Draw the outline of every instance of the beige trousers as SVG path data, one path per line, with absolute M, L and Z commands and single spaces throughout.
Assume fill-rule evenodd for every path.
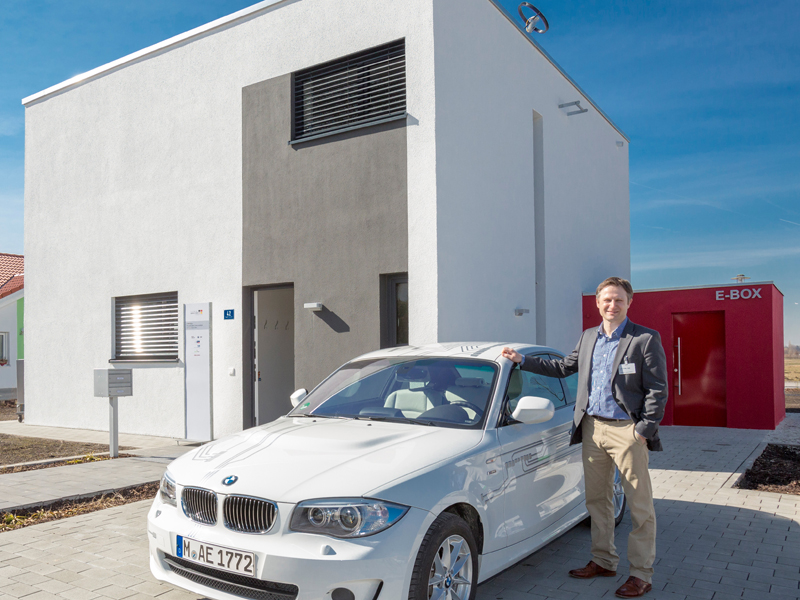
M 635 437 L 633 421 L 605 422 L 586 415 L 582 421 L 582 453 L 586 491 L 586 505 L 591 518 L 592 555 L 595 563 L 606 569 L 616 570 L 619 561 L 614 542 L 613 487 L 614 465 L 618 467 L 631 516 L 632 528 L 628 540 L 628 556 L 630 564 L 630 574 L 651 584 L 655 557 L 656 521 L 649 470 L 649 452 L 645 444 Z

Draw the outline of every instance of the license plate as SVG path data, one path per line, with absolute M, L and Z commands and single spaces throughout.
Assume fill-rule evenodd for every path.
M 255 558 L 253 553 L 211 544 L 177 535 L 176 540 L 176 553 L 179 558 L 227 571 L 254 577 Z

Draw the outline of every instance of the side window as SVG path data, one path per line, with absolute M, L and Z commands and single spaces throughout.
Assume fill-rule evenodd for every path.
M 571 405 L 575 404 L 577 395 L 578 381 L 579 373 L 575 373 L 561 380 L 567 392 L 566 403 L 567 405 Z M 561 357 L 549 355 L 551 359 L 560 359 Z M 555 408 L 559 408 L 557 404 Z
M 509 410 L 513 413 L 519 398 L 526 396 L 533 396 L 545 398 L 552 401 L 556 409 L 570 404 L 559 379 L 516 369 L 512 373 L 508 388 L 509 404 Z M 544 358 L 552 358 L 547 355 L 539 355 Z

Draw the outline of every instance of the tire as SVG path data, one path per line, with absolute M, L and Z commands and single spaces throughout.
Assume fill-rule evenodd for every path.
M 623 520 L 627 502 L 622 486 L 619 470 L 615 468 L 613 497 L 615 516 L 615 527 L 619 525 Z
M 478 568 L 478 556 L 476 543 L 471 530 L 465 521 L 458 516 L 450 513 L 441 513 L 430 527 L 423 540 L 416 558 L 409 588 L 409 600 L 474 600 L 477 592 Z M 455 566 L 451 560 L 455 559 Z

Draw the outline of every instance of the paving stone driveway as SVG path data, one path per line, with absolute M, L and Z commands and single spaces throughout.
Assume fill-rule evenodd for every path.
M 663 428 L 665 452 L 651 454 L 658 523 L 658 554 L 653 590 L 645 598 L 678 600 L 695 598 L 719 600 L 738 598 L 800 599 L 800 497 L 730 489 L 743 462 L 756 455 L 760 446 L 771 439 L 799 444 L 800 415 L 791 415 L 778 431 L 765 437 L 765 432 L 698 428 Z M 0 600 L 22 599 L 29 600 L 193 600 L 199 597 L 157 582 L 149 575 L 145 523 L 148 501 L 0 534 Z M 581 525 L 478 588 L 478 599 L 519 600 L 612 598 L 617 587 L 627 578 L 626 539 L 631 524 L 627 516 L 618 529 L 618 548 L 623 559 L 617 579 L 571 580 L 565 571 L 589 560 L 589 528 Z

